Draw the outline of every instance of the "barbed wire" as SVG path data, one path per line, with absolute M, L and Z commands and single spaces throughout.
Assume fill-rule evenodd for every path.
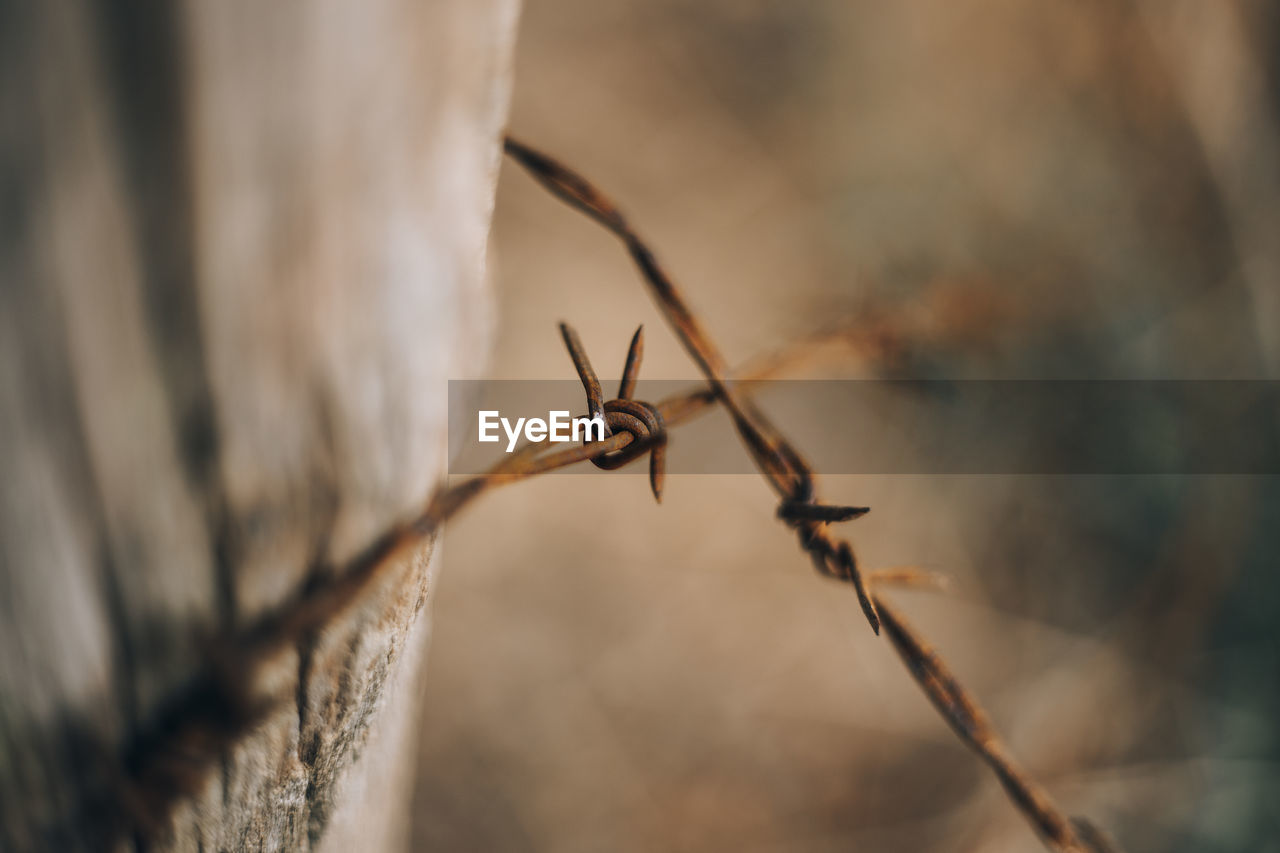
M 632 337 L 617 398 L 607 401 L 575 330 L 563 323 L 560 331 L 585 390 L 589 414 L 601 417 L 609 428 L 603 440 L 553 450 L 541 443 L 527 443 L 484 473 L 436 487 L 420 514 L 392 525 L 340 569 L 305 587 L 251 627 L 214 645 L 204 669 L 116 762 L 105 749 L 98 758 L 119 792 L 102 812 L 109 815 L 110 831 L 148 836 L 160 833 L 179 800 L 197 794 L 206 775 L 228 749 L 283 698 L 261 687 L 272 663 L 302 640 L 368 603 L 374 593 L 397 582 L 396 569 L 409 572 L 406 557 L 432 540 L 447 521 L 490 490 L 586 461 L 611 470 L 648 454 L 651 490 L 660 501 L 663 484 L 663 452 L 671 429 L 720 404 L 726 411 L 763 477 L 779 497 L 778 517 L 797 533 L 799 544 L 821 574 L 852 585 L 872 629 L 888 638 L 913 678 L 959 737 L 991 767 L 1011 800 L 1050 850 L 1107 853 L 1119 848 L 1088 819 L 1070 818 L 1017 762 L 972 694 L 962 686 L 939 656 L 879 590 L 891 586 L 944 588 L 946 577 L 907 566 L 862 572 L 850 542 L 832 536 L 830 524 L 862 517 L 868 508 L 832 506 L 819 502 L 814 473 L 802 456 L 738 387 L 738 383 L 785 374 L 834 341 L 875 358 L 890 357 L 909 345 L 909 333 L 880 322 L 858 321 L 802 340 L 733 373 L 656 257 L 608 198 L 581 176 L 546 155 L 508 137 L 505 151 L 547 188 L 622 239 L 672 328 L 708 383 L 654 403 L 633 399 L 643 348 L 643 329 Z
M 675 333 L 709 382 L 711 399 L 725 406 L 759 470 L 779 494 L 778 518 L 797 531 L 799 541 L 819 573 L 852 584 L 872 629 L 879 635 L 881 626 L 912 676 L 957 735 L 991 767 L 1013 803 L 1052 851 L 1107 851 L 1115 847 L 1087 818 L 1070 819 L 1039 784 L 1017 763 L 974 696 L 964 688 L 933 649 L 883 596 L 870 592 L 850 542 L 831 536 L 829 524 L 859 518 L 869 510 L 864 507 L 838 507 L 819 503 L 813 470 L 795 448 L 737 389 L 728 372 L 723 358 L 654 254 L 608 197 L 582 176 L 550 157 L 508 136 L 504 150 L 553 194 L 585 213 L 622 240 Z M 876 574 L 876 582 L 918 585 L 932 580 L 912 569 Z

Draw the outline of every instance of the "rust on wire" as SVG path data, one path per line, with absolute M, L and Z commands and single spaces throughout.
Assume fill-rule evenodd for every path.
M 851 583 L 874 630 L 879 633 L 881 625 L 914 679 L 959 737 L 990 766 L 1013 803 L 1052 851 L 1104 853 L 1116 847 L 1085 818 L 1069 819 L 1048 794 L 1014 759 L 974 697 L 963 687 L 939 657 L 888 602 L 870 593 L 850 542 L 831 538 L 827 523 L 854 519 L 866 513 L 868 508 L 827 506 L 817 502 L 814 474 L 804 459 L 732 383 L 723 359 L 656 258 L 609 198 L 583 177 L 552 158 L 509 137 L 505 141 L 505 151 L 553 193 L 593 218 L 623 241 L 675 333 L 708 380 L 709 388 L 701 394 L 685 395 L 659 404 L 656 409 L 684 419 L 712 402 L 724 405 L 759 469 L 780 497 L 778 516 L 797 531 L 800 543 L 819 573 Z M 934 575 L 914 569 L 896 569 L 873 575 L 879 582 L 915 586 L 939 584 Z
M 626 359 L 617 397 L 621 399 L 631 399 L 634 393 L 644 349 L 643 324 L 637 328 L 632 338 Z
M 625 449 L 593 457 L 591 461 L 600 469 L 615 470 L 648 453 L 650 462 L 650 486 L 655 499 L 660 503 L 665 479 L 665 449 L 667 438 L 660 410 L 652 404 L 630 398 L 636 383 L 643 351 L 643 327 L 638 328 L 631 341 L 617 398 L 603 403 L 601 386 L 575 330 L 563 321 L 560 325 L 562 335 L 586 392 L 591 417 L 600 417 L 606 425 L 606 436 L 619 433 L 630 435 L 633 440 Z
M 914 679 L 958 737 L 989 765 L 1011 800 L 1040 836 L 1049 849 L 1066 853 L 1104 853 L 1115 848 L 1111 841 L 1084 818 L 1069 818 L 1053 800 L 1046 790 L 1029 775 L 1014 758 L 984 710 L 933 649 L 882 596 L 877 595 L 877 602 L 887 636 Z
M 605 422 L 603 393 L 601 384 L 590 363 L 576 331 L 563 321 L 559 326 L 564 342 L 581 380 L 586 394 L 589 414 L 591 418 Z M 605 438 L 612 433 L 606 423 Z

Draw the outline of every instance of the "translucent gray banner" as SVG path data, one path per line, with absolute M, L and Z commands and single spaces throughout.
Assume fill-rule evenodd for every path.
M 982 381 L 908 380 L 825 380 L 740 383 L 761 409 L 792 441 L 819 474 L 1007 475 L 1280 474 L 1280 383 L 1262 380 Z M 504 458 L 519 423 L 518 443 L 523 444 L 530 419 L 563 421 L 586 414 L 585 396 L 578 380 L 516 381 L 450 381 L 450 474 L 477 474 Z M 674 474 L 747 474 L 755 471 L 728 418 L 715 406 L 669 429 L 667 472 Z M 640 381 L 635 397 L 655 404 L 703 387 L 694 381 Z M 500 440 L 479 442 L 481 425 Z M 593 470 L 590 464 L 564 469 L 571 474 Z M 624 471 L 644 474 L 644 464 L 633 464 Z M 604 381 L 607 396 L 617 388 L 617 381 Z

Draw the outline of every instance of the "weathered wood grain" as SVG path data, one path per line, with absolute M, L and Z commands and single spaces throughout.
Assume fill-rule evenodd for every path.
M 381 529 L 422 502 L 445 467 L 446 380 L 474 373 L 486 350 L 489 313 L 484 258 L 506 101 L 516 1 L 192 3 L 0 2 L 0 644 L 0 848 L 308 849 L 380 849 L 401 843 L 416 685 L 428 627 L 419 615 L 429 595 L 429 553 L 418 553 L 379 597 L 273 660 L 246 693 L 270 700 L 246 731 L 234 731 L 214 764 L 172 756 L 172 779 L 184 794 L 158 813 L 131 784 L 134 758 L 162 740 L 175 715 L 203 708 L 186 691 L 220 644 L 249 632 L 279 604 L 356 552 Z

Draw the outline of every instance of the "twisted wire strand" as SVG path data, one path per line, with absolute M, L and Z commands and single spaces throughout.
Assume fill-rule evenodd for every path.
M 730 379 L 722 356 L 653 254 L 610 199 L 585 178 L 553 158 L 507 136 L 504 150 L 552 193 L 595 220 L 623 241 L 657 302 L 683 345 L 710 383 L 704 396 L 685 396 L 657 405 L 674 415 L 690 416 L 698 406 L 719 403 L 725 407 L 758 467 L 780 497 L 778 516 L 797 531 L 799 541 L 820 574 L 852 583 L 869 624 L 879 635 L 881 626 L 911 675 L 958 736 L 992 769 L 1011 800 L 1050 850 L 1073 853 L 1102 852 L 1116 849 L 1114 843 L 1085 818 L 1069 818 L 1045 790 L 1015 760 L 975 698 L 960 683 L 939 656 L 884 597 L 871 594 L 850 542 L 832 537 L 827 523 L 855 519 L 869 511 L 862 507 L 832 507 L 817 503 L 814 474 L 803 458 Z M 924 575 L 911 569 L 877 575 L 878 582 L 921 585 Z

